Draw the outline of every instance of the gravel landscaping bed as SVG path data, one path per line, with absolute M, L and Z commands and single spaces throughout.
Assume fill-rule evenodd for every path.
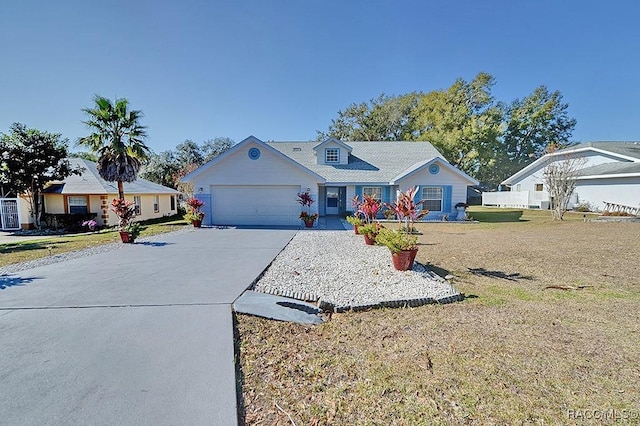
M 337 312 L 352 309 L 359 309 L 377 306 L 415 306 L 428 303 L 444 303 L 461 300 L 462 296 L 449 282 L 416 262 L 412 271 L 400 272 L 393 268 L 389 250 L 385 247 L 364 245 L 363 236 L 343 231 L 299 231 L 253 286 L 252 290 L 304 300 L 325 302 L 334 306 Z

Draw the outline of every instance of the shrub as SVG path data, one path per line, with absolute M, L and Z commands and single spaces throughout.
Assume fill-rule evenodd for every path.
M 633 217 L 634 215 L 630 213 L 622 211 L 618 211 L 608 212 L 608 211 L 602 213 L 602 216 L 607 216 L 626 217 Z
M 83 223 L 89 221 L 93 220 L 97 217 L 96 213 L 55 214 L 46 213 L 43 216 L 47 228 L 59 229 L 63 229 L 68 232 L 83 230 Z
M 578 204 L 574 209 L 575 211 L 580 212 L 591 212 L 594 210 L 593 209 L 590 203 L 586 202 L 585 202 Z

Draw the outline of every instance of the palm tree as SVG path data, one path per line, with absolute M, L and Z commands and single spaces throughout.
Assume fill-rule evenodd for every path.
M 97 169 L 100 176 L 108 182 L 117 182 L 119 199 L 124 199 L 123 182 L 131 182 L 135 181 L 142 162 L 149 157 L 150 151 L 143 141 L 146 137 L 146 127 L 140 124 L 139 120 L 143 115 L 141 111 L 127 109 L 128 103 L 127 99 L 116 99 L 114 104 L 109 99 L 95 95 L 95 107 L 82 109 L 88 116 L 88 120 L 82 122 L 94 131 L 88 136 L 79 139 L 78 143 L 91 149 L 98 156 Z

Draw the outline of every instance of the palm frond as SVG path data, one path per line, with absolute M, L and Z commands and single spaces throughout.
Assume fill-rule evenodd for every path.
M 148 158 L 151 152 L 143 141 L 147 136 L 146 127 L 141 125 L 139 121 L 143 114 L 138 110 L 128 110 L 128 101 L 124 98 L 117 99 L 113 102 L 106 98 L 96 95 L 94 99 L 95 104 L 93 108 L 82 109 L 88 117 L 83 123 L 93 130 L 91 134 L 78 140 L 78 143 L 91 149 L 99 157 L 97 169 L 101 177 L 110 182 L 120 181 L 129 182 L 135 181 L 142 162 Z

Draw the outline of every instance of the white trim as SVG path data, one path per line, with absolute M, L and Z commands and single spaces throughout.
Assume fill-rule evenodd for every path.
M 427 168 L 432 164 L 437 163 L 441 168 L 445 168 L 455 173 L 469 182 L 474 185 L 479 185 L 479 181 L 471 177 L 462 171 L 458 169 L 446 161 L 439 157 L 436 157 L 430 160 L 416 163 L 391 180 L 389 183 L 391 185 L 396 185 L 401 180 L 406 178 Z
M 600 179 L 613 178 L 623 178 L 640 177 L 640 173 L 620 173 L 619 174 L 615 174 L 593 175 L 588 175 L 576 177 L 576 180 Z
M 573 154 L 587 152 L 591 151 L 597 153 L 604 154 L 608 156 L 615 157 L 633 162 L 640 162 L 640 159 L 634 157 L 616 153 L 605 149 L 593 147 L 582 147 L 575 149 L 568 148 L 548 154 L 546 154 L 525 167 L 500 183 L 503 185 L 510 185 L 515 180 L 528 173 L 532 169 L 536 168 L 540 163 L 549 162 L 555 158 L 565 156 L 568 154 Z
M 331 137 L 316 145 L 312 148 L 313 150 L 317 152 L 319 148 L 325 145 L 330 143 L 334 143 L 346 149 L 349 153 L 352 151 L 352 147 L 341 141 L 335 138 Z
M 609 155 L 610 156 L 616 157 L 634 162 L 639 162 L 640 160 L 639 158 L 609 151 L 601 148 L 595 147 L 590 147 L 590 149 L 596 152 Z M 588 149 L 584 148 L 580 150 L 575 150 L 572 152 L 580 152 L 585 151 Z

